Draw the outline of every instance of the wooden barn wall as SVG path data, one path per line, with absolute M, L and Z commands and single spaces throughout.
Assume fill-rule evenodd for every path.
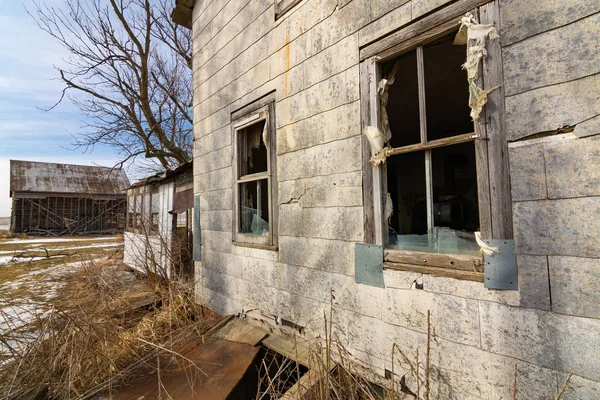
M 15 232 L 26 232 L 30 234 L 47 235 L 54 235 L 94 233 L 111 233 L 124 230 L 125 224 L 125 208 L 126 202 L 125 198 L 97 198 L 54 196 L 43 197 L 43 195 L 25 195 L 21 196 L 14 194 L 11 223 L 11 230 Z
M 457 399 L 512 398 L 516 364 L 518 399 L 554 399 L 570 371 L 574 372 L 569 390 L 561 398 L 595 399 L 600 390 L 600 263 L 600 167 L 600 108 L 600 62 L 598 58 L 599 3 L 583 0 L 499 1 L 503 56 L 505 103 L 509 139 L 514 231 L 519 269 L 519 291 L 489 291 L 480 283 L 399 271 L 384 271 L 385 290 L 354 283 L 354 244 L 363 240 L 363 217 L 359 74 L 359 48 L 447 4 L 463 0 L 303 0 L 276 21 L 273 0 L 197 0 L 193 15 L 194 55 L 194 190 L 201 198 L 202 262 L 196 263 L 196 300 L 223 314 L 255 309 L 293 321 L 318 334 L 335 289 L 333 320 L 336 333 L 354 356 L 374 367 L 379 375 L 390 369 L 392 342 L 413 360 L 417 349 L 424 355 L 427 333 L 427 310 L 431 311 L 436 340 L 432 345 L 432 398 Z M 232 245 L 232 172 L 231 113 L 275 90 L 276 101 L 279 244 L 277 252 Z M 407 375 L 407 384 L 414 389 L 414 379 L 404 364 L 395 369 Z M 566 126 L 571 132 L 551 133 Z

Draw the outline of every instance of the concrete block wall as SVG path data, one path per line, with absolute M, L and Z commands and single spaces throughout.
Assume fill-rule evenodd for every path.
M 399 271 L 384 271 L 385 290 L 354 283 L 354 243 L 363 241 L 362 173 L 360 129 L 359 48 L 447 4 L 451 0 L 304 0 L 276 21 L 273 0 L 198 0 L 194 8 L 194 64 L 195 192 L 201 196 L 203 261 L 196 264 L 196 299 L 223 314 L 255 309 L 290 320 L 319 335 L 331 303 L 335 333 L 357 359 L 370 364 L 381 377 L 390 366 L 393 342 L 413 361 L 418 350 L 423 361 L 427 337 L 427 311 L 430 311 L 436 340 L 432 342 L 432 398 L 449 399 L 511 398 L 516 364 L 518 399 L 553 399 L 571 370 L 574 374 L 564 398 L 596 399 L 600 390 L 600 300 L 599 277 L 600 203 L 598 119 L 599 67 L 597 48 L 599 6 L 583 0 L 572 0 L 566 8 L 561 0 L 534 1 L 500 0 L 508 128 L 511 140 L 523 139 L 509 149 L 520 291 L 489 291 L 480 283 Z M 274 91 L 276 99 L 279 236 L 277 252 L 232 245 L 232 220 L 231 113 Z M 528 141 L 527 137 L 566 126 L 574 126 L 571 136 Z M 407 363 L 399 362 L 394 370 L 408 373 Z M 414 379 L 409 372 L 407 382 L 414 389 Z M 559 42 L 570 50 L 553 49 Z

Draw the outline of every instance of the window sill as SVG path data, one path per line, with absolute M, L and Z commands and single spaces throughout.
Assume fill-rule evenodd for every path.
M 483 282 L 483 265 L 482 258 L 477 256 L 458 255 L 450 254 L 426 253 L 385 249 L 384 252 L 384 268 L 393 270 L 408 271 L 428 274 L 445 277 Z
M 239 242 L 233 241 L 232 243 L 234 246 L 241 247 L 258 249 L 272 251 L 278 251 L 278 246 L 268 245 L 255 243 Z

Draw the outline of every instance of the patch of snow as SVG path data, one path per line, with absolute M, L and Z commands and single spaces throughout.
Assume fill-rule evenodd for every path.
M 69 237 L 61 238 L 48 238 L 26 239 L 9 239 L 2 243 L 41 243 L 64 242 L 91 241 L 103 241 L 120 240 L 120 238 L 111 236 L 107 237 L 87 238 L 73 238 Z
M 0 266 L 10 263 L 13 258 L 12 254 L 11 256 L 0 256 Z
M 113 243 L 111 244 L 102 244 L 85 246 L 75 247 L 60 247 L 49 249 L 48 250 L 56 251 L 61 250 L 59 251 L 66 250 L 74 250 L 83 249 L 94 248 L 113 247 L 117 247 L 125 245 L 122 243 Z

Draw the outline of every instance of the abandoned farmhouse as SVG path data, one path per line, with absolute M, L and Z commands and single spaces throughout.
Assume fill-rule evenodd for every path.
M 126 202 L 124 190 L 130 185 L 124 170 L 101 167 L 26 161 L 10 160 L 10 195 L 12 199 L 11 232 L 23 232 L 36 235 L 49 235 L 111 233 L 123 231 L 125 224 L 125 212 Z
M 571 372 L 572 389 L 562 399 L 600 398 L 600 57 L 600 2 L 585 0 L 195 0 L 178 0 L 172 18 L 193 31 L 194 146 L 193 189 L 199 221 L 194 231 L 196 300 L 221 314 L 246 314 L 247 318 L 289 322 L 304 328 L 303 334 L 323 337 L 324 315 L 331 315 L 334 334 L 358 361 L 371 368 L 384 385 L 393 376 L 414 392 L 418 381 L 408 362 L 391 363 L 394 343 L 410 361 L 426 353 L 431 332 L 431 399 L 509 399 L 516 393 L 518 399 L 554 399 Z
M 192 215 L 194 206 L 192 164 L 191 162 L 181 166 L 174 170 L 161 173 L 142 180 L 127 188 L 127 219 L 124 237 L 124 263 L 142 272 L 152 272 L 165 277 L 193 281 L 192 241 Z

